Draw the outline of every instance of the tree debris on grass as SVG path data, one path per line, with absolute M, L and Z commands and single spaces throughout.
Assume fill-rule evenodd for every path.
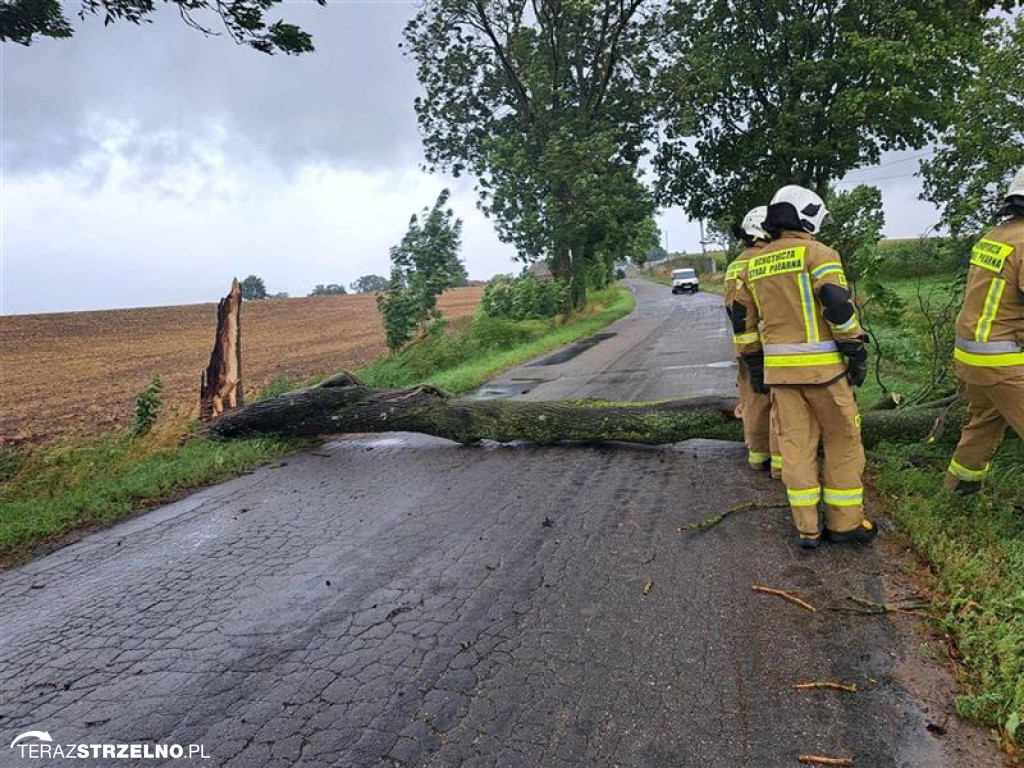
M 793 685 L 794 690 L 800 691 L 805 690 L 823 689 L 836 690 L 851 693 L 857 693 L 858 689 L 857 684 L 847 684 L 831 681 L 808 681 L 799 683 Z
M 781 590 L 770 588 L 763 585 L 755 584 L 750 588 L 756 592 L 778 596 L 812 613 L 816 612 L 816 608 L 807 602 L 792 594 Z

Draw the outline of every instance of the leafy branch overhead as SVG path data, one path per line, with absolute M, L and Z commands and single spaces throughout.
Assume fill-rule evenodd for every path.
M 150 16 L 162 6 L 174 8 L 186 25 L 208 36 L 226 34 L 238 44 L 249 46 L 263 53 L 301 54 L 313 51 L 314 47 L 311 36 L 296 25 L 281 20 L 269 21 L 265 16 L 283 0 L 163 0 L 162 4 L 154 0 L 81 0 L 77 16 L 83 20 L 88 16 L 102 16 L 105 26 L 120 20 L 136 24 L 152 22 Z M 0 42 L 9 41 L 28 46 L 39 37 L 70 38 L 75 33 L 59 0 L 5 0 L 0 6 Z M 324 6 L 327 0 L 314 0 L 319 5 Z
M 824 190 L 854 168 L 877 163 L 884 151 L 923 148 L 958 115 L 955 98 L 960 85 L 969 80 L 978 55 L 988 2 L 973 0 L 838 2 L 824 3 L 794 0 L 671 0 L 666 22 L 667 65 L 659 74 L 660 105 L 667 129 L 655 161 L 663 200 L 681 204 L 693 218 L 736 218 L 754 205 L 765 204 L 774 190 L 788 182 Z
M 923 163 L 924 198 L 940 206 L 946 222 L 954 233 L 970 233 L 992 223 L 1013 172 L 1024 164 L 1024 58 L 1020 53 L 1024 45 L 1024 15 L 1013 18 L 1000 17 L 989 20 L 976 73 L 968 81 L 960 96 L 955 120 L 939 139 L 939 147 L 934 156 Z

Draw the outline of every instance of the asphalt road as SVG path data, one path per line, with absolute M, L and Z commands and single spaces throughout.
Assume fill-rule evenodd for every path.
M 56 744 L 150 743 L 203 745 L 210 759 L 168 763 L 228 766 L 662 766 L 712 768 L 796 766 L 799 753 L 856 758 L 857 767 L 998 765 L 998 758 L 966 762 L 925 728 L 936 717 L 904 689 L 899 671 L 908 643 L 888 618 L 837 613 L 849 594 L 882 600 L 885 588 L 878 556 L 870 550 L 827 547 L 812 555 L 796 551 L 785 509 L 744 512 L 703 533 L 680 532 L 679 527 L 752 500 L 779 505 L 784 497 L 768 478 L 748 471 L 741 446 L 700 440 L 666 448 L 486 445 L 466 448 L 418 435 L 343 438 L 157 510 L 0 575 L 0 764 L 39 765 L 6 746 L 24 730 L 48 731 Z M 637 282 L 638 310 L 594 346 L 518 368 L 488 386 L 481 396 L 650 398 L 731 388 L 735 374 L 718 297 L 671 297 L 664 287 Z M 751 592 L 754 582 L 794 590 L 820 609 L 813 614 L 772 596 Z M 860 693 L 795 692 L 794 682 L 827 679 L 859 684 Z M 83 760 L 79 764 L 155 764 L 160 761 Z

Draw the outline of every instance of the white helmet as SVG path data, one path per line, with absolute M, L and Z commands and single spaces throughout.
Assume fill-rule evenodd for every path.
M 1008 188 L 1006 197 L 1008 198 L 1018 196 L 1024 197 L 1024 166 L 1022 166 L 1015 175 Z
M 767 217 L 768 211 L 768 206 L 759 206 L 750 210 L 742 220 L 741 227 L 744 233 L 753 238 L 768 241 L 770 237 L 767 232 L 763 229 L 763 225 Z
M 821 197 L 811 190 L 795 185 L 787 185 L 777 191 L 768 208 L 767 222 L 772 229 L 788 229 L 803 230 L 813 234 L 819 231 L 828 212 Z

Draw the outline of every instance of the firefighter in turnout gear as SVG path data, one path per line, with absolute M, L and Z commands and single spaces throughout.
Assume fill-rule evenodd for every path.
M 744 430 L 744 438 L 748 451 L 748 463 L 752 469 L 761 471 L 772 469 L 776 462 L 781 468 L 781 456 L 778 451 L 775 433 L 771 429 L 771 400 L 768 394 L 754 392 L 751 386 L 749 373 L 744 360 L 737 351 L 739 401 Z M 758 254 L 770 239 L 761 226 L 767 215 L 767 206 L 759 206 L 748 212 L 740 225 L 734 227 L 733 234 L 748 246 L 727 268 L 724 286 L 725 308 L 731 319 L 731 308 L 735 300 L 737 289 L 749 259 Z M 742 344 L 750 340 L 749 336 L 735 335 L 734 343 Z
M 984 235 L 973 247 L 964 304 L 956 323 L 955 368 L 968 402 L 969 418 L 943 482 L 947 489 L 969 492 L 978 490 L 1008 425 L 1024 438 L 1024 170 L 1022 166 L 1011 183 L 1002 213 L 1008 219 Z
M 750 373 L 753 390 L 763 392 L 770 386 L 777 413 L 782 459 L 782 475 L 802 548 L 817 548 L 823 535 L 836 542 L 868 542 L 878 533 L 875 525 L 864 517 L 862 477 L 865 462 L 858 411 L 851 385 L 862 385 L 867 373 L 867 356 L 863 336 L 839 255 L 814 238 L 827 213 L 823 200 L 811 191 L 795 185 L 780 188 L 769 207 L 764 229 L 777 238 L 749 260 L 732 309 L 734 333 L 747 343 L 738 345 Z M 824 442 L 823 484 L 819 478 L 818 443 Z M 825 508 L 824 522 L 818 512 L 821 501 Z

